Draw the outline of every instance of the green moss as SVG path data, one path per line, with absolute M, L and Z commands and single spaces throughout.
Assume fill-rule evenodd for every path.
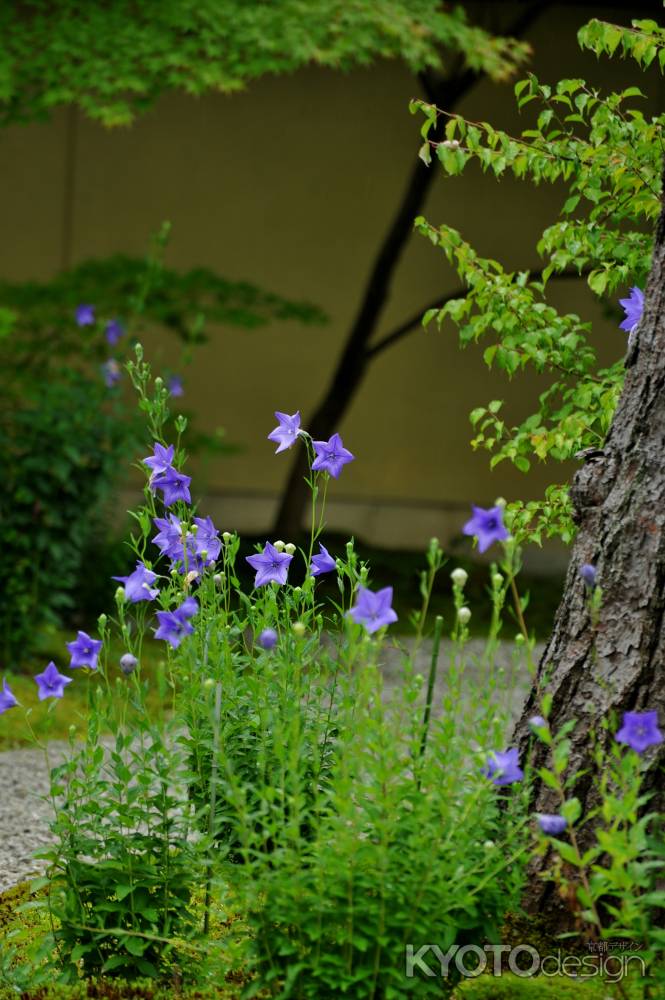
M 616 992 L 616 987 L 606 982 L 600 977 L 584 981 L 563 976 L 521 978 L 511 975 L 493 977 L 484 975 L 474 979 L 467 980 L 457 989 L 453 1000 L 611 1000 L 621 995 Z M 623 986 L 627 1000 L 642 1000 L 644 995 L 641 983 L 624 979 Z

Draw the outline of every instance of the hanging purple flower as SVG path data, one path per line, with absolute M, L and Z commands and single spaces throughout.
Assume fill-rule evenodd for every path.
M 118 319 L 113 319 L 108 321 L 105 328 L 105 336 L 107 341 L 110 346 L 115 346 L 124 335 L 125 329 Z
M 597 572 L 595 567 L 591 564 L 583 564 L 579 570 L 579 574 L 585 584 L 589 589 L 593 589 L 596 584 L 596 578 Z
M 324 471 L 334 478 L 338 478 L 344 465 L 355 460 L 355 456 L 343 446 L 342 440 L 339 434 L 335 432 L 328 441 L 312 441 L 316 454 L 312 467 L 312 471 Z
M 274 416 L 278 419 L 278 425 L 268 436 L 268 440 L 278 443 L 278 447 L 275 453 L 276 454 L 288 449 L 296 442 L 300 432 L 300 424 L 301 420 L 299 411 L 292 415 L 286 414 L 276 410 Z
M 150 483 L 152 490 L 162 490 L 164 506 L 168 507 L 178 501 L 191 502 L 191 496 L 189 488 L 191 481 L 190 477 L 170 467 L 163 473 L 157 476 L 153 475 L 151 478 Z
M 112 579 L 123 583 L 125 598 L 131 603 L 135 603 L 152 600 L 158 596 L 159 590 L 150 586 L 157 578 L 157 574 L 146 568 L 142 561 L 138 559 L 135 570 L 127 576 L 113 576 Z
M 287 581 L 289 565 L 293 556 L 287 553 L 278 551 L 270 542 L 266 542 L 263 552 L 246 557 L 246 561 L 257 571 L 255 577 L 254 586 L 259 587 L 274 582 L 284 585 Z
M 320 553 L 313 556 L 311 562 L 312 566 L 311 575 L 314 577 L 332 571 L 336 569 L 336 563 L 335 558 L 331 557 L 327 549 L 319 542 Z
M 639 754 L 645 751 L 650 746 L 663 742 L 663 736 L 658 727 L 658 715 L 656 710 L 641 712 L 624 712 L 623 717 L 623 722 L 622 726 L 615 736 L 616 741 L 627 745 Z
M 193 633 L 194 629 L 189 620 L 198 610 L 198 603 L 195 598 L 189 597 L 184 600 L 182 604 L 172 612 L 166 611 L 156 612 L 159 624 L 155 632 L 155 638 L 167 641 L 173 648 L 177 648 L 186 636 Z
M 182 397 L 184 394 L 184 390 L 182 377 L 178 375 L 171 375 L 167 381 L 167 387 L 170 395 L 174 398 Z
M 277 632 L 272 628 L 265 628 L 260 633 L 257 640 L 257 644 L 263 649 L 268 650 L 274 648 L 278 640 Z
M 70 669 L 77 668 L 87 667 L 93 670 L 97 670 L 97 662 L 99 653 L 102 647 L 102 641 L 92 639 L 85 631 L 78 631 L 76 640 L 66 643 L 67 648 L 71 654 Z
M 62 698 L 64 693 L 64 689 L 73 679 L 59 673 L 52 660 L 41 674 L 36 675 L 34 679 L 38 687 L 39 696 L 39 700 L 42 701 L 48 698 Z
M 101 365 L 101 370 L 104 382 L 107 388 L 111 388 L 116 385 L 121 378 L 121 370 L 120 366 L 116 360 L 111 358 Z
M 17 707 L 19 703 L 11 691 L 5 678 L 3 681 L 3 688 L 0 694 L 0 714 L 2 714 L 13 707 Z
M 480 553 L 485 552 L 494 542 L 503 541 L 509 539 L 509 533 L 503 523 L 503 510 L 499 505 L 489 509 L 485 509 L 472 505 L 473 516 L 464 526 L 462 530 L 465 535 L 478 537 L 478 549 Z
M 564 832 L 567 826 L 567 822 L 565 818 L 557 814 L 536 814 L 536 818 L 539 826 L 544 834 L 556 836 Z
M 398 616 L 392 608 L 393 588 L 389 586 L 378 591 L 374 592 L 359 585 L 356 597 L 356 603 L 348 612 L 349 616 L 357 623 L 363 625 L 368 633 L 372 634 L 381 628 L 398 620 Z
M 622 306 L 625 314 L 625 318 L 620 324 L 620 328 L 625 331 L 630 333 L 633 329 L 640 321 L 642 316 L 644 304 L 644 296 L 642 291 L 638 286 L 633 286 L 627 298 L 618 300 L 621 306 Z
M 494 785 L 501 786 L 521 781 L 525 775 L 519 765 L 519 754 L 515 747 L 504 752 L 492 751 L 489 755 L 486 766 L 482 773 L 491 780 Z
M 153 455 L 142 459 L 143 464 L 151 470 L 152 478 L 162 475 L 171 469 L 175 450 L 173 445 L 166 447 L 157 442 L 153 443 Z
M 82 327 L 95 324 L 94 306 L 90 304 L 81 304 L 76 307 L 75 314 L 75 320 L 78 326 Z

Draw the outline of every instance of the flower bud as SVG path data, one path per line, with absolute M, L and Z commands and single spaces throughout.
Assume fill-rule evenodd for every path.
M 204 680 L 203 685 L 204 689 L 211 690 L 215 685 L 215 680 L 211 677 L 209 677 Z
M 457 615 L 459 622 L 463 625 L 467 625 L 471 617 L 471 611 L 468 607 L 464 606 L 458 609 Z
M 279 552 L 281 553 L 285 548 L 285 544 L 282 540 L 278 540 L 273 543 L 273 547 Z
M 503 509 L 507 506 L 507 502 L 504 497 L 499 497 L 495 499 L 494 505 L 499 507 Z
M 98 628 L 100 632 L 104 630 L 107 623 L 107 616 L 105 613 L 101 613 L 98 618 L 97 622 L 98 624 Z
M 119 586 L 115 592 L 115 598 L 116 604 L 120 605 L 124 603 L 126 599 L 124 586 Z
M 127 676 L 131 675 L 138 666 L 138 660 L 132 653 L 125 653 L 120 659 L 120 666 L 123 673 Z
M 520 632 L 515 635 L 515 642 L 519 645 L 523 644 L 525 642 L 525 638 L 523 634 Z
M 493 584 L 495 588 L 499 589 L 502 585 L 504 581 L 503 575 L 497 572 L 492 575 L 491 579 Z
M 306 627 L 304 623 L 297 621 L 292 626 L 292 630 L 294 634 L 298 637 L 302 637 L 306 631 Z
M 278 640 L 277 632 L 272 628 L 264 628 L 258 637 L 257 644 L 262 648 L 268 650 L 274 648 Z
M 468 573 L 463 568 L 459 567 L 452 571 L 450 575 L 454 585 L 460 589 L 464 587 L 468 579 Z
M 157 376 L 154 381 L 155 388 L 159 390 L 160 389 L 162 388 L 164 384 L 163 379 L 159 376 Z
M 73 723 L 68 727 L 68 731 L 70 735 L 70 736 L 74 736 L 76 732 L 76 727 Z
M 231 541 L 232 537 L 233 537 L 231 533 L 227 531 L 223 531 L 222 538 L 225 544 L 227 544 Z
M 303 587 L 298 586 L 294 587 L 292 592 L 294 597 L 300 597 L 302 594 L 302 588 Z
M 495 847 L 495 842 L 491 840 L 486 840 L 483 845 L 485 849 L 489 850 Z
M 593 589 L 596 584 L 596 568 L 590 564 L 583 564 L 579 570 L 579 574 L 588 588 Z
M 216 573 L 213 577 L 213 581 L 217 588 L 221 588 L 224 578 L 222 574 Z
M 547 721 L 541 716 L 537 715 L 530 718 L 528 722 L 530 728 L 535 730 L 548 727 Z
M 296 545 L 293 543 L 288 543 L 284 546 L 284 550 L 287 554 L 292 555 L 296 552 Z

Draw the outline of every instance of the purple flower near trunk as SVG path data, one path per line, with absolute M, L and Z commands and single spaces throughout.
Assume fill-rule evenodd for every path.
M 111 388 L 118 383 L 121 377 L 121 370 L 119 364 L 115 359 L 111 358 L 106 361 L 101 367 L 102 374 L 104 382 L 107 388 Z
M 336 569 L 336 563 L 335 558 L 331 557 L 327 549 L 319 542 L 320 554 L 312 556 L 312 564 L 311 575 L 314 577 L 332 571 Z
M 168 468 L 164 473 L 157 476 L 152 475 L 150 484 L 153 491 L 157 489 L 162 491 L 164 504 L 167 508 L 178 501 L 191 502 L 191 495 L 188 487 L 192 478 L 172 468 Z
M 90 304 L 79 304 L 75 311 L 75 319 L 78 326 L 83 327 L 89 325 L 93 325 L 95 322 L 94 306 Z
M 14 707 L 17 707 L 19 703 L 11 691 L 5 678 L 3 681 L 3 688 L 1 693 L 0 691 L 0 714 L 2 714 L 6 711 Z
M 271 628 L 265 628 L 260 633 L 257 640 L 257 644 L 263 649 L 268 650 L 274 648 L 278 640 L 277 632 Z
M 464 526 L 462 530 L 465 535 L 474 536 L 478 539 L 478 550 L 483 554 L 494 542 L 503 541 L 509 538 L 509 533 L 503 523 L 503 510 L 499 505 L 489 509 L 479 508 L 472 504 L 473 516 Z
M 113 579 L 124 584 L 124 588 L 125 598 L 131 603 L 135 603 L 152 600 L 158 596 L 159 592 L 158 588 L 152 588 L 151 585 L 157 578 L 157 574 L 150 570 L 148 570 L 142 562 L 138 559 L 135 571 L 127 576 L 114 576 Z
M 486 766 L 482 773 L 491 780 L 494 785 L 501 786 L 521 781 L 525 775 L 519 765 L 519 754 L 515 747 L 504 752 L 492 751 L 488 758 Z
M 110 346 L 115 346 L 123 336 L 125 332 L 123 325 L 117 319 L 113 319 L 107 322 L 105 330 L 105 336 L 107 341 Z
M 151 470 L 152 478 L 162 475 L 171 469 L 174 456 L 174 445 L 166 447 L 157 442 L 153 443 L 153 455 L 142 459 L 143 464 Z
M 189 620 L 198 610 L 198 603 L 195 598 L 189 597 L 184 600 L 182 604 L 172 612 L 166 611 L 156 612 L 159 624 L 155 632 L 155 638 L 162 639 L 168 642 L 173 648 L 177 648 L 186 636 L 193 633 L 194 629 Z
M 287 553 L 278 551 L 270 542 L 266 542 L 263 552 L 246 557 L 246 561 L 257 571 L 255 577 L 254 586 L 259 587 L 274 582 L 284 585 L 287 581 L 289 565 L 293 556 Z
M 51 697 L 58 698 L 62 698 L 64 693 L 64 689 L 73 679 L 59 673 L 52 660 L 41 674 L 36 675 L 34 679 L 38 687 L 39 699 L 41 701 Z
M 596 568 L 590 564 L 583 564 L 579 570 L 579 574 L 585 584 L 589 589 L 593 589 L 596 584 Z
M 172 375 L 167 382 L 167 386 L 169 393 L 173 398 L 182 397 L 184 394 L 184 390 L 182 377 L 178 375 Z
M 387 587 L 375 592 L 360 586 L 357 592 L 355 605 L 347 612 L 355 622 L 363 625 L 369 634 L 398 620 L 398 616 L 392 608 L 393 588 Z
M 544 834 L 556 836 L 564 832 L 567 826 L 567 822 L 565 818 L 557 814 L 536 814 L 537 823 Z
M 630 289 L 630 293 L 627 298 L 618 300 L 621 306 L 622 306 L 625 314 L 625 318 L 620 324 L 620 328 L 630 333 L 640 321 L 642 316 L 644 303 L 644 296 L 642 291 L 638 286 L 634 286 Z
M 658 727 L 658 719 L 657 710 L 641 712 L 624 712 L 623 717 L 623 723 L 615 738 L 618 742 L 626 744 L 640 755 L 650 746 L 663 742 L 663 736 Z
M 328 441 L 312 441 L 316 456 L 312 464 L 312 470 L 328 472 L 334 479 L 338 478 L 344 465 L 354 460 L 355 456 L 343 446 L 342 440 L 339 434 L 335 432 Z
M 125 653 L 120 659 L 120 667 L 122 672 L 127 676 L 134 672 L 138 664 L 138 660 L 132 653 Z
M 298 411 L 292 415 L 285 414 L 279 411 L 275 411 L 275 416 L 278 421 L 278 425 L 268 436 L 268 440 L 278 443 L 278 447 L 275 453 L 276 454 L 288 449 L 294 444 L 298 437 L 300 430 L 300 412 Z
M 97 669 L 97 661 L 99 653 L 102 647 L 102 642 L 91 638 L 85 631 L 78 631 L 76 640 L 66 643 L 67 648 L 71 654 L 70 669 L 77 668 L 88 667 L 93 670 Z
M 541 716 L 537 715 L 532 717 L 528 720 L 529 727 L 535 730 L 540 729 L 547 729 L 548 727 L 547 721 Z

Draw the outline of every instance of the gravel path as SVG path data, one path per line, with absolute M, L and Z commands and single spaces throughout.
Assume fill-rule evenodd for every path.
M 33 858 L 32 854 L 50 842 L 48 825 L 52 814 L 48 798 L 49 786 L 48 770 L 43 752 L 32 748 L 0 752 L 0 892 L 42 871 L 45 863 Z M 511 651 L 516 647 L 506 644 L 499 651 L 497 662 L 504 672 L 506 704 L 513 722 L 518 716 L 530 685 L 526 665 L 515 663 Z M 468 644 L 465 658 L 467 663 L 464 689 L 471 693 L 482 682 L 483 672 L 477 661 L 485 645 L 480 641 L 473 641 Z M 387 647 L 383 656 L 384 687 L 388 693 L 399 683 L 402 655 L 398 649 Z M 434 714 L 445 689 L 445 677 L 450 648 L 450 643 L 443 643 L 434 701 Z M 424 644 L 416 659 L 416 668 L 426 679 L 429 672 L 430 648 Z M 50 764 L 55 767 L 67 750 L 67 743 L 51 743 L 49 747 Z M 425 697 L 426 682 L 423 684 L 421 700 Z M 534 652 L 539 657 L 540 648 Z

